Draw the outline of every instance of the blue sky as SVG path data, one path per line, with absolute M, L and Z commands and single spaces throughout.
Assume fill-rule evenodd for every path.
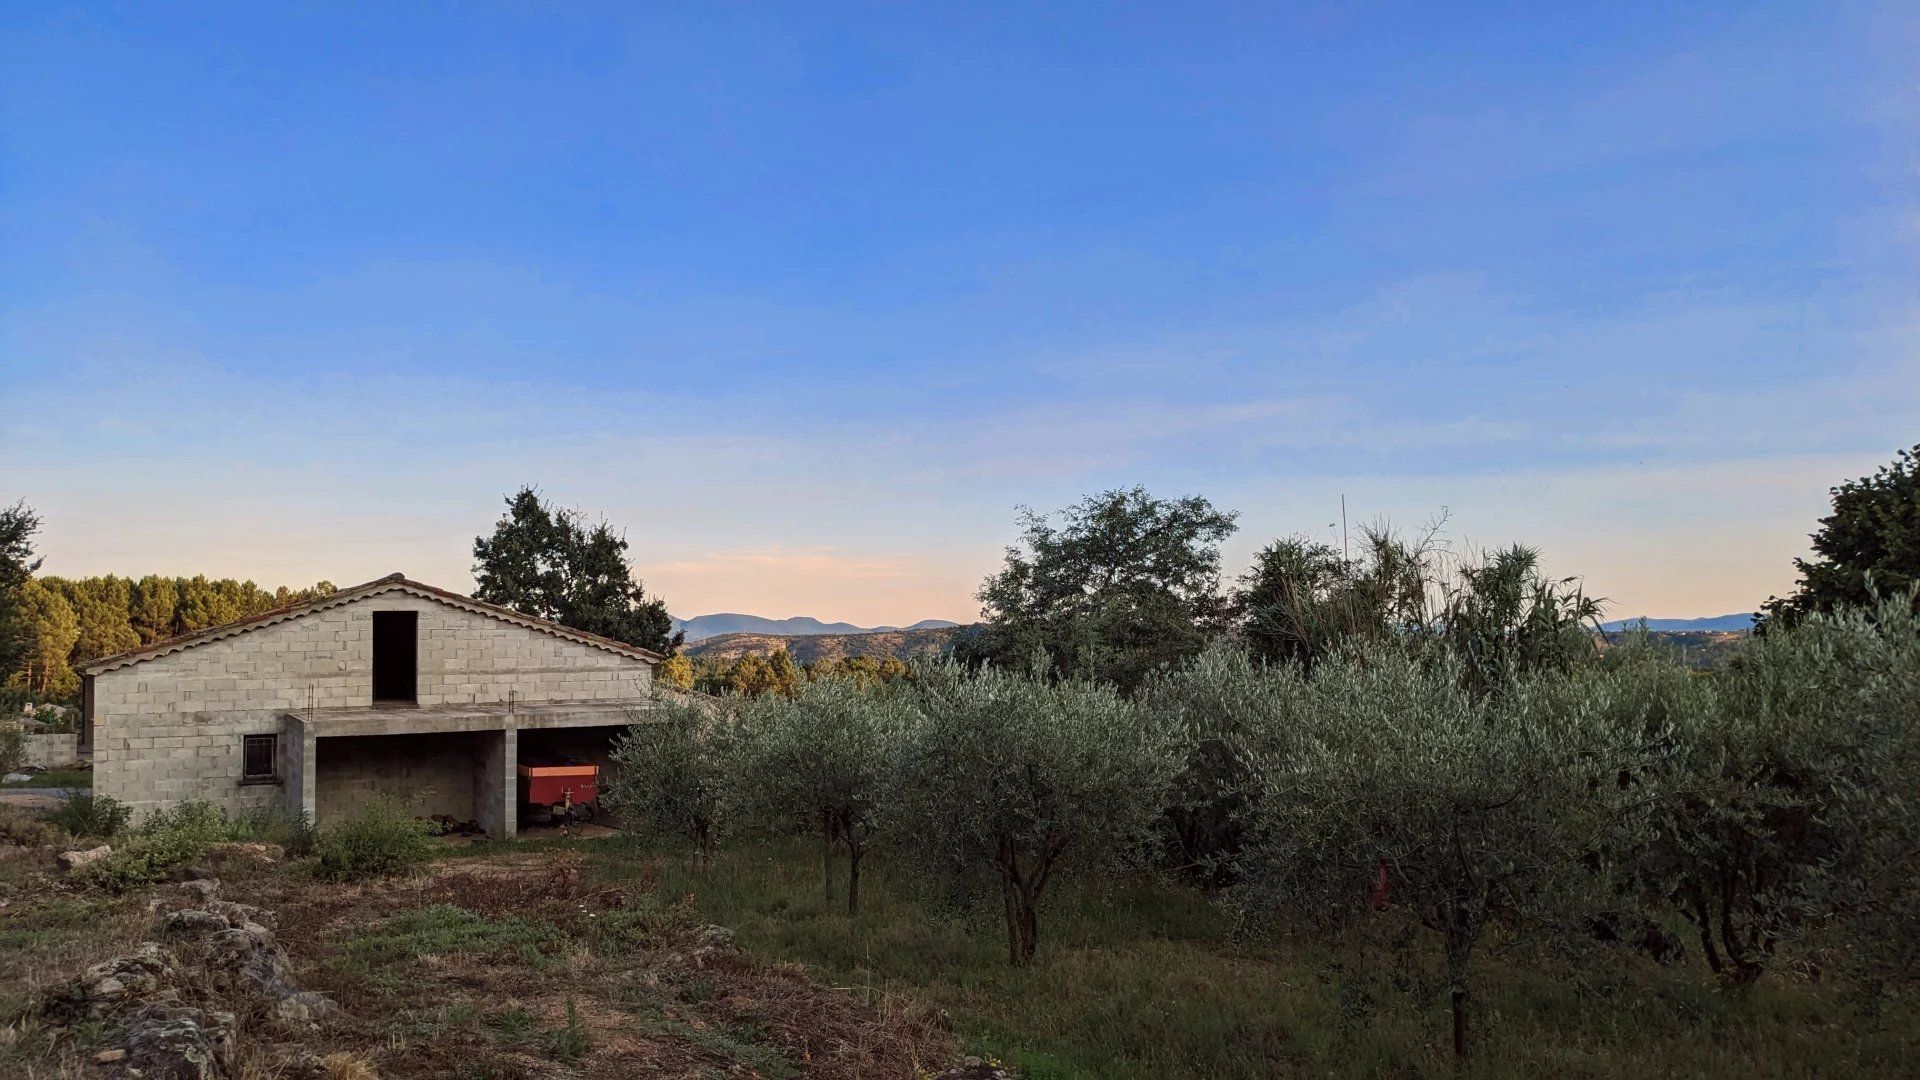
M 270 584 L 362 580 L 393 570 L 465 588 L 470 542 L 521 482 L 626 526 L 640 572 L 680 615 L 727 609 L 875 622 L 973 615 L 972 591 L 1013 536 L 1015 504 L 1054 507 L 1115 484 L 1204 494 L 1243 513 L 1230 564 L 1278 534 L 1325 534 L 1340 512 L 1416 525 L 1444 512 L 1462 544 L 1528 541 L 1627 615 L 1741 611 L 1785 587 L 1829 486 L 1920 440 L 1914 135 L 1920 19 L 1905 5 L 947 5 L 192 7 L 22 5 L 0 21 L 0 487 L 43 512 L 48 571 L 237 574 Z

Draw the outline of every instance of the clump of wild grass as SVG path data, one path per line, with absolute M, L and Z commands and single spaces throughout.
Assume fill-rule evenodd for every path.
M 377 801 L 358 817 L 320 830 L 313 834 L 312 846 L 319 859 L 315 872 L 321 877 L 336 880 L 354 880 L 395 875 L 416 869 L 430 860 L 436 848 L 429 824 L 414 818 L 392 804 Z
M 97 796 L 89 791 L 68 791 L 57 809 L 47 819 L 76 837 L 109 838 L 116 836 L 126 828 L 130 817 L 130 808 L 108 796 Z

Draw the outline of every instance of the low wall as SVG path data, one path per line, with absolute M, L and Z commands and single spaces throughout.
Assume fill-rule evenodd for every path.
M 24 735 L 25 755 L 23 765 L 45 768 L 61 768 L 73 765 L 79 760 L 79 737 L 77 733 L 50 734 L 42 733 Z

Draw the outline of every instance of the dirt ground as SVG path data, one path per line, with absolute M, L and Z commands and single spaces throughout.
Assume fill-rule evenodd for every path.
M 698 924 L 685 903 L 657 895 L 651 881 L 593 882 L 584 878 L 577 849 L 537 846 L 442 860 L 417 877 L 360 884 L 321 883 L 295 866 L 216 867 L 224 898 L 269 909 L 300 984 L 334 999 L 342 1013 L 316 1027 L 297 1030 L 267 1023 L 243 1029 L 251 1063 L 279 1061 L 302 1050 L 329 1059 L 332 1077 L 455 1077 L 483 1080 L 559 1077 L 912 1077 L 937 1072 L 956 1058 L 957 1044 L 945 1021 L 922 1006 L 814 982 L 802 967 L 756 959 L 733 948 L 725 929 Z M 32 1000 L 143 936 L 171 886 L 111 901 L 71 891 L 40 861 L 22 857 L 5 889 L 0 922 L 13 954 L 0 960 L 0 977 L 32 984 L 6 1006 L 23 1018 L 15 1025 L 11 1057 L 35 1076 L 123 1076 L 123 1066 L 92 1062 L 96 1048 L 113 1046 L 112 1031 L 39 1031 L 46 1054 L 29 1052 Z M 278 1070 L 256 1064 L 235 1070 L 235 1076 L 275 1076 Z

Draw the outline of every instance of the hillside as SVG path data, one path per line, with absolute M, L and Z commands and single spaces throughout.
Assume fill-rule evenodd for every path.
M 1752 628 L 1754 621 L 1753 613 L 1747 612 L 1719 616 L 1685 619 L 1640 617 L 1612 620 L 1602 624 L 1603 629 L 1610 632 L 1632 629 L 1644 620 L 1647 630 L 1658 632 L 1715 632 L 1746 631 Z
M 673 619 L 673 629 L 685 632 L 687 642 L 697 642 L 721 636 L 741 633 L 787 637 L 822 635 L 844 635 L 951 628 L 957 624 L 945 620 L 927 619 L 905 627 L 888 626 L 864 627 L 844 622 L 824 622 L 816 618 L 801 616 L 779 619 L 739 613 L 717 613 L 685 619 Z
M 1751 636 L 1749 631 L 1675 631 L 1653 630 L 1648 632 L 1649 640 L 1657 647 L 1670 650 L 1678 660 L 1692 668 L 1706 670 L 1716 669 L 1725 665 Z M 1626 639 L 1623 634 L 1611 632 L 1601 638 L 1601 649 L 1611 648 Z
M 783 635 L 759 633 L 728 633 L 689 643 L 684 650 L 691 657 L 713 657 L 730 660 L 749 653 L 771 654 L 784 646 L 797 663 L 805 664 L 821 659 L 839 659 L 852 656 L 896 657 L 902 659 L 928 654 L 938 654 L 947 648 L 956 627 L 948 626 L 858 633 Z

